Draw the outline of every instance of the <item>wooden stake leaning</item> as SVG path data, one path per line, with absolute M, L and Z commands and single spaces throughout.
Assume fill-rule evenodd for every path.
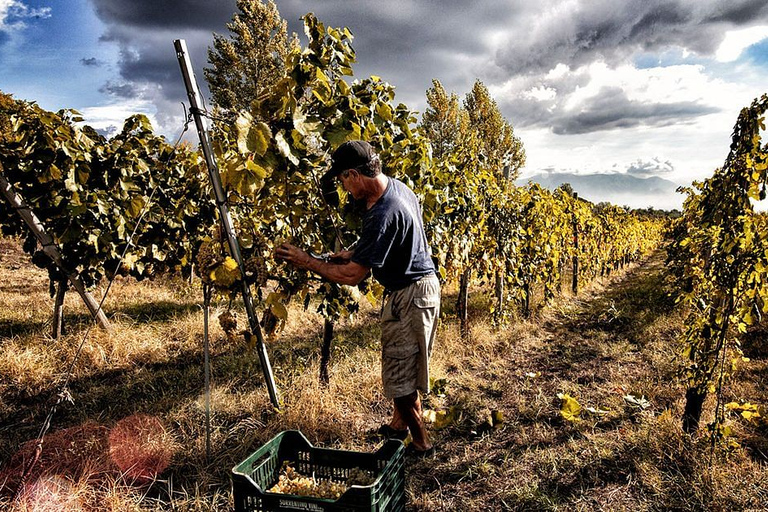
M 200 92 L 195 79 L 185 40 L 175 40 L 174 45 L 184 81 L 190 102 L 190 111 L 193 116 L 208 170 L 221 223 L 226 236 L 232 258 L 236 261 L 242 277 L 246 275 L 240 247 L 228 208 L 226 195 L 222 186 L 219 172 L 212 149 L 206 118 L 204 117 Z M 256 349 L 259 356 L 263 374 L 271 401 L 275 409 L 280 407 L 278 394 L 275 383 L 260 324 L 254 310 L 252 295 L 249 284 L 243 278 L 241 291 L 251 333 L 256 337 Z
M 203 304 L 204 316 L 204 359 L 205 403 L 205 423 L 206 435 L 205 439 L 206 455 L 206 461 L 210 463 L 211 455 L 211 424 L 210 419 L 211 415 L 210 382 L 211 367 L 210 362 L 209 320 L 210 314 L 210 306 L 212 291 L 212 287 L 203 283 L 204 306 Z
M 41 222 L 32 210 L 14 190 L 3 174 L 3 167 L 0 163 L 0 192 L 12 206 L 32 232 L 42 247 L 43 252 L 56 264 L 60 271 L 66 275 L 69 281 L 81 297 L 89 311 L 100 327 L 106 330 L 110 330 L 110 324 L 105 314 L 100 308 L 98 303 L 86 289 L 85 285 L 77 273 L 64 265 L 62 256 L 58 246 L 53 239 L 46 231 Z

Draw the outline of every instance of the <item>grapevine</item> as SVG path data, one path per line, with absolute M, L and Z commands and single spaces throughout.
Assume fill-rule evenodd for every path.
M 729 373 L 741 360 L 740 336 L 768 310 L 768 236 L 764 214 L 755 213 L 752 201 L 766 198 L 768 156 L 760 132 L 765 129 L 764 117 L 768 104 L 768 95 L 763 95 L 741 111 L 733 132 L 731 150 L 722 168 L 716 170 L 712 177 L 688 189 L 683 215 L 669 230 L 673 239 L 668 248 L 669 264 L 678 282 L 677 300 L 685 306 L 688 314 L 683 340 L 685 348 L 682 355 L 687 360 L 685 373 L 688 385 L 683 422 L 684 429 L 688 432 L 697 431 L 707 393 L 718 393 L 715 421 L 710 426 L 715 438 L 721 431 L 724 415 L 722 396 L 723 385 Z
M 200 199 L 206 192 L 200 177 L 198 157 L 186 147 L 174 148 L 152 133 L 147 117 L 139 115 L 127 119 L 121 132 L 109 141 L 88 127 L 78 125 L 82 120 L 75 111 L 46 112 L 33 104 L 17 102 L 11 119 L 12 131 L 0 141 L 0 159 L 5 177 L 36 214 L 61 251 L 66 266 L 77 270 L 86 285 L 94 286 L 104 277 L 119 272 L 142 279 L 166 270 L 178 271 L 189 268 L 197 239 L 212 219 L 211 209 Z M 5 234 L 24 236 L 24 250 L 32 256 L 34 264 L 48 269 L 51 282 L 61 281 L 59 269 L 41 252 L 33 235 L 26 230 L 5 202 L 0 202 L 0 225 Z M 129 237 L 142 211 L 144 224 L 118 266 L 119 256 L 125 252 Z M 155 199 L 149 204 L 153 191 Z

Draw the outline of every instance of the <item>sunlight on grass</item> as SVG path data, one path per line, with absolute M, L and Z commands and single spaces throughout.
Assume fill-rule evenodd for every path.
M 37 433 L 89 324 L 77 297 L 68 294 L 66 318 L 70 331 L 58 341 L 48 337 L 50 300 L 33 268 L 20 276 L 35 285 L 23 292 L 0 293 L 0 320 L 15 330 L 0 340 L 0 400 L 3 429 L 0 510 L 225 510 L 231 506 L 229 471 L 280 430 L 299 429 L 316 446 L 372 452 L 382 440 L 372 433 L 391 416 L 391 402 L 381 395 L 378 307 L 364 303 L 358 316 L 336 322 L 328 386 L 319 381 L 323 318 L 312 310 L 292 306 L 285 330 L 266 343 L 283 405 L 278 412 L 271 406 L 257 355 L 247 347 L 241 334 L 228 339 L 217 318 L 231 307 L 226 297 L 213 300 L 210 319 L 211 383 L 211 454 L 206 454 L 206 401 L 203 360 L 203 317 L 199 287 L 178 280 L 118 281 L 107 302 L 113 330 L 92 329 L 73 370 L 70 390 L 74 403 L 61 403 L 46 437 L 41 457 L 23 488 L 19 488 L 24 461 L 33 457 Z M 768 474 L 758 452 L 766 447 L 757 431 L 745 423 L 734 426 L 748 448 L 732 452 L 718 450 L 713 467 L 708 467 L 708 445 L 681 435 L 679 418 L 684 390 L 676 376 L 675 340 L 684 316 L 661 301 L 661 265 L 658 259 L 644 266 L 631 266 L 580 290 L 578 297 L 560 297 L 530 317 L 494 328 L 488 309 L 492 297 L 477 290 L 470 302 L 470 339 L 462 339 L 458 322 L 450 315 L 456 291 L 446 286 L 430 375 L 440 381 L 439 390 L 423 399 L 426 407 L 451 419 L 441 426 L 430 422 L 430 433 L 439 455 L 430 462 L 408 462 L 406 479 L 409 504 L 415 510 L 590 510 L 701 509 L 706 502 L 733 509 L 754 507 L 768 487 Z M 733 393 L 760 397 L 756 378 L 767 364 L 758 355 L 735 374 Z M 578 422 L 569 423 L 560 416 L 558 393 L 569 393 L 584 407 L 607 411 L 599 414 L 583 412 Z M 644 410 L 631 409 L 623 398 L 630 392 L 641 394 L 651 406 Z M 237 300 L 231 306 L 241 331 L 247 320 Z M 491 410 L 502 412 L 502 423 L 486 425 Z M 36 304 L 34 312 L 11 310 Z M 13 280 L 9 285 L 24 290 L 22 281 Z M 748 470 L 751 479 L 738 478 Z

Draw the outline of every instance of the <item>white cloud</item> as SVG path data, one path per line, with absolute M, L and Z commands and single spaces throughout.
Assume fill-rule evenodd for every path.
M 156 116 L 156 108 L 151 102 L 143 100 L 131 100 L 99 106 L 87 107 L 78 110 L 82 115 L 84 119 L 84 123 L 103 133 L 110 135 L 121 130 L 125 120 L 129 117 L 135 114 L 143 114 L 147 116 L 155 129 L 159 126 Z
M 739 30 L 728 31 L 725 35 L 724 39 L 716 51 L 716 59 L 721 62 L 731 62 L 737 60 L 743 51 L 750 46 L 763 40 L 768 38 L 768 26 L 762 25 Z
M 523 92 L 524 97 L 530 98 L 539 101 L 550 101 L 555 99 L 557 95 L 557 91 L 553 88 L 545 86 L 535 86 L 526 91 Z
M 680 65 L 639 69 L 629 65 L 610 67 L 605 62 L 597 62 L 573 71 L 574 75 L 588 76 L 588 82 L 578 88 L 569 96 L 564 108 L 571 110 L 579 108 L 606 88 L 616 87 L 624 91 L 629 100 L 647 103 L 670 103 L 684 101 L 695 101 L 707 97 L 710 104 L 719 104 L 721 100 L 716 92 L 711 91 L 714 82 L 705 72 L 704 67 L 699 65 Z
M 47 18 L 51 16 L 51 7 L 31 8 L 18 0 L 0 0 L 0 32 L 4 32 L 8 33 L 26 27 L 25 19 L 34 18 Z

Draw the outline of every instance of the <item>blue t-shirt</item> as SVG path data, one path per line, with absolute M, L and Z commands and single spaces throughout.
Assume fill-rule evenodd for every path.
M 362 233 L 351 260 L 361 265 L 371 268 L 374 278 L 386 288 L 393 291 L 404 288 L 424 276 L 435 273 L 424 229 L 420 204 L 415 194 L 405 184 L 389 176 L 387 188 L 384 193 L 364 215 Z

